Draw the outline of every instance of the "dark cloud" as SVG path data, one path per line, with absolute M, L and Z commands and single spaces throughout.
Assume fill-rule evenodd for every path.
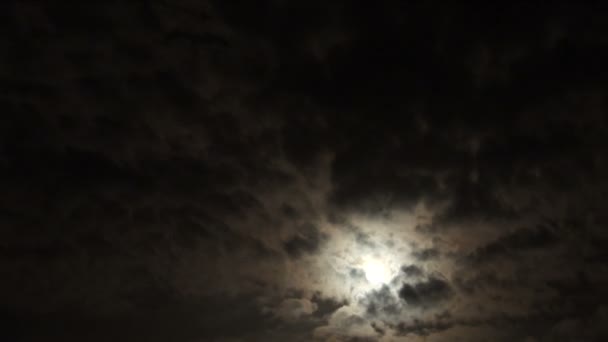
M 424 273 L 420 268 L 414 265 L 410 265 L 406 266 L 402 266 L 401 271 L 408 276 L 413 277 L 419 277 L 423 275 Z
M 7 1 L 0 4 L 0 183 L 0 320 L 9 324 L 7 340 L 52 340 L 299 341 L 321 340 L 374 341 L 387 336 L 413 334 L 439 340 L 599 340 L 605 336 L 607 242 L 605 204 L 607 164 L 606 73 L 607 42 L 606 9 L 599 4 L 453 4 L 388 1 L 372 4 L 347 1 L 181 1 L 148 0 L 131 2 L 97 1 L 82 3 Z M 383 287 L 373 288 L 360 265 L 369 256 L 391 259 L 396 277 Z
M 261 313 L 251 298 L 235 298 L 218 297 L 199 299 L 191 303 L 170 300 L 158 308 L 149 308 L 136 313 L 127 313 L 116 316 L 93 316 L 76 312 L 64 312 L 56 314 L 42 314 L 34 316 L 26 316 L 18 315 L 13 318 L 17 324 L 11 328 L 17 340 L 32 341 L 44 338 L 52 341 L 67 338 L 75 340 L 84 339 L 95 341 L 103 341 L 109 339 L 120 339 L 125 340 L 143 335 L 150 341 L 163 341 L 174 338 L 182 340 L 190 340 L 202 335 L 212 339 L 218 339 L 224 337 L 232 337 L 275 327 L 276 323 L 268 315 Z M 221 313 L 212 314 L 218 306 L 222 307 L 231 304 L 232 310 Z M 231 322 L 237 316 L 240 322 L 239 329 L 235 330 Z
M 319 292 L 312 297 L 311 301 L 316 304 L 317 310 L 312 314 L 320 318 L 324 318 L 325 316 L 329 315 L 341 307 L 347 304 L 347 303 L 343 301 L 339 301 L 335 299 L 323 297 Z
M 396 329 L 399 335 L 403 335 L 414 334 L 421 336 L 428 336 L 428 335 L 446 330 L 452 327 L 453 323 L 449 322 L 435 321 L 421 321 L 416 319 L 410 323 L 406 323 L 402 322 L 397 325 Z
M 381 289 L 373 291 L 365 297 L 365 304 L 368 315 L 374 316 L 395 315 L 399 313 L 401 308 L 400 308 L 398 299 L 394 295 L 391 290 L 388 286 L 383 286 Z
M 434 248 L 427 248 L 422 250 L 418 251 L 412 253 L 415 258 L 420 261 L 426 261 L 435 259 L 439 258 L 441 254 L 439 250 Z
M 535 227 L 529 228 L 521 228 L 502 236 L 496 240 L 478 249 L 468 257 L 475 262 L 486 262 L 490 261 L 494 258 L 505 256 L 522 251 L 530 250 L 549 247 L 557 242 L 558 238 L 552 228 L 542 224 Z
M 305 254 L 310 254 L 316 252 L 326 237 L 313 225 L 307 224 L 300 227 L 296 232 L 297 235 L 291 238 L 284 243 L 284 248 L 290 257 L 299 257 Z
M 400 298 L 410 305 L 415 306 L 420 306 L 424 307 L 434 305 L 449 298 L 452 294 L 452 289 L 449 283 L 442 279 L 432 276 L 425 281 L 419 282 L 413 285 L 406 283 L 403 284 L 399 290 L 398 294 Z

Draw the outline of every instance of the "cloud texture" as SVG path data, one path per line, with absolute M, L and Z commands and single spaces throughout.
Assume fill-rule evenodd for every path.
M 608 45 L 605 9 L 588 5 L 456 5 L 386 1 L 373 5 L 347 1 L 140 1 L 49 2 L 9 1 L 0 5 L 0 101 L 3 113 L 0 126 L 0 319 L 10 327 L 0 337 L 12 341 L 533 341 L 598 341 L 606 338 L 608 268 L 606 198 L 608 188 L 606 94 Z M 366 280 L 365 260 L 381 260 L 392 279 L 375 287 Z

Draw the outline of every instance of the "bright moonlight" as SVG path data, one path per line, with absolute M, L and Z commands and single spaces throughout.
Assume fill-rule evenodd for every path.
M 367 281 L 373 285 L 379 285 L 384 284 L 390 282 L 391 278 L 391 272 L 388 266 L 381 262 L 377 260 L 368 260 L 364 263 L 363 268 Z

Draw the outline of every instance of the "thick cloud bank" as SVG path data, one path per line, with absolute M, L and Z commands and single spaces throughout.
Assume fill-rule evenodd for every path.
M 271 1 L 180 1 L 142 0 L 62 2 L 7 1 L 0 4 L 0 100 L 2 111 L 0 129 L 0 318 L 8 328 L 0 333 L 0 340 L 13 341 L 590 341 L 608 339 L 607 199 L 608 187 L 607 93 L 608 28 L 605 8 L 598 5 L 458 5 L 435 2 Z

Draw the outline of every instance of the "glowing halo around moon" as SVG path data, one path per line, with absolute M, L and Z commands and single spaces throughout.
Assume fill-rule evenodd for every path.
M 388 283 L 391 281 L 393 274 L 388 266 L 384 263 L 378 260 L 374 259 L 367 259 L 363 264 L 363 269 L 366 278 L 369 283 L 375 286 L 377 286 Z
M 408 228 L 414 229 L 416 222 L 411 214 L 405 213 L 401 215 L 396 214 L 389 219 L 379 220 L 353 214 L 349 219 L 355 229 L 349 226 L 344 227 L 342 223 L 336 224 L 328 224 L 323 226 L 328 236 L 332 236 L 319 252 L 318 259 L 312 260 L 314 269 L 307 278 L 294 277 L 289 279 L 296 286 L 303 281 L 310 281 L 311 286 L 331 296 L 355 303 L 366 299 L 370 294 L 387 286 L 392 291 L 397 289 L 406 276 L 402 271 L 402 267 L 414 263 L 411 259 L 412 251 L 410 244 L 418 242 L 414 231 L 410 234 Z

